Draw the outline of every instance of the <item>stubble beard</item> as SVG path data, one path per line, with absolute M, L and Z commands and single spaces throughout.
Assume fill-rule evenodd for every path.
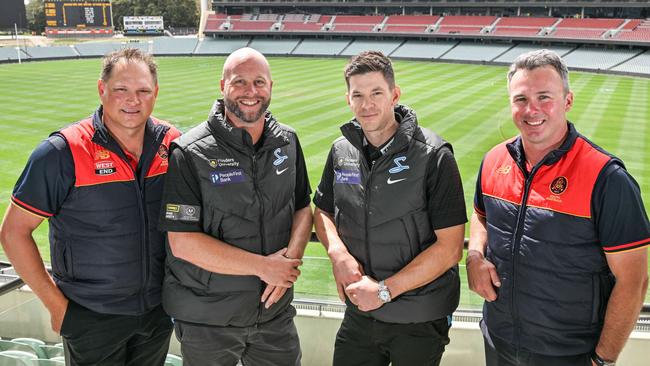
M 247 114 L 239 108 L 238 102 L 228 98 L 224 98 L 224 103 L 227 110 L 233 114 L 242 121 L 248 123 L 254 123 L 258 121 L 266 112 L 270 103 L 270 98 L 262 101 L 257 112 L 253 114 L 251 113 Z

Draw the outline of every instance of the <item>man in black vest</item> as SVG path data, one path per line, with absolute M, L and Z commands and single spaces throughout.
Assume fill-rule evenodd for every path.
M 556 53 L 545 49 L 522 54 L 512 64 L 507 76 L 512 117 L 520 135 L 498 145 L 486 154 L 478 176 L 467 261 L 469 287 L 485 299 L 482 327 L 487 365 L 564 366 L 614 365 L 637 320 L 648 284 L 647 248 L 650 243 L 650 228 L 638 186 L 621 161 L 579 134 L 565 116 L 573 104 L 567 66 Z
M 2 245 L 17 272 L 41 300 L 50 313 L 52 329 L 62 335 L 67 365 L 164 365 L 172 328 L 170 317 L 162 311 L 161 298 L 165 251 L 163 234 L 156 229 L 164 178 L 168 164 L 168 146 L 181 133 L 167 123 L 151 117 L 158 91 L 157 67 L 152 58 L 136 49 L 124 49 L 108 54 L 103 61 L 103 70 L 97 86 L 102 105 L 92 116 L 54 133 L 34 150 L 14 190 L 1 230 Z M 32 234 L 44 219 L 48 219 L 52 266 L 52 278 L 46 271 Z
M 349 305 L 336 338 L 333 364 L 337 366 L 350 365 L 439 365 L 446 344 L 452 315 L 458 304 L 459 292 L 458 262 L 462 254 L 466 215 L 460 175 L 450 145 L 433 132 L 418 126 L 414 110 L 399 104 L 400 88 L 396 86 L 391 61 L 379 52 L 369 51 L 353 57 L 345 69 L 345 78 L 348 88 L 347 99 L 355 118 L 341 127 L 343 136 L 333 143 L 314 201 L 316 205 L 315 220 L 316 230 L 331 259 L 339 297 Z
M 293 320 L 296 311 L 290 304 L 293 297 L 292 286 L 300 273 L 298 269 L 311 229 L 312 217 L 309 199 L 310 191 L 304 158 L 295 131 L 278 123 L 267 109 L 270 103 L 272 85 L 269 64 L 262 54 L 250 48 L 243 48 L 231 54 L 224 63 L 221 87 L 223 99 L 216 102 L 207 121 L 194 128 L 173 144 L 168 178 L 165 187 L 161 228 L 168 231 L 169 253 L 163 293 L 164 308 L 175 320 L 176 334 L 180 342 L 185 365 L 235 365 L 240 359 L 244 365 L 270 365 L 285 366 L 300 365 L 301 354 L 297 332 Z

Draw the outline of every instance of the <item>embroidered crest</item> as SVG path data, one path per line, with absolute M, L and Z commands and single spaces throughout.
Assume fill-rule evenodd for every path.
M 556 178 L 555 178 L 550 185 L 550 191 L 555 194 L 559 195 L 566 191 L 566 190 L 568 186 L 568 181 L 566 177 L 561 176 Z

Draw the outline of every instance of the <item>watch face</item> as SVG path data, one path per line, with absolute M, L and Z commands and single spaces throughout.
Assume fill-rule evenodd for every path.
M 383 302 L 389 302 L 390 300 L 390 295 L 388 291 L 384 290 L 383 290 L 379 292 L 379 299 Z

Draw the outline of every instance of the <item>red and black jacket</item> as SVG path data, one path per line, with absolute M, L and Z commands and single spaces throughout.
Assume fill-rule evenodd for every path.
M 491 334 L 513 345 L 535 353 L 559 356 L 593 352 L 602 328 L 607 303 L 615 281 L 607 264 L 592 211 L 592 194 L 600 174 L 608 164 L 623 164 L 577 133 L 569 123 L 569 135 L 561 147 L 550 153 L 528 173 L 520 137 L 496 146 L 486 156 L 482 164 L 479 188 L 484 209 L 476 208 L 477 213 L 486 217 L 488 234 L 487 258 L 496 266 L 501 282 L 496 301 L 484 303 L 484 319 Z
M 94 116 L 69 126 L 58 132 L 67 142 L 74 162 L 75 182 L 59 211 L 49 218 L 53 276 L 58 286 L 67 297 L 88 308 L 101 313 L 136 315 L 143 313 L 160 304 L 165 255 L 164 234 L 158 231 L 157 227 L 164 176 L 167 170 L 168 148 L 172 140 L 180 135 L 179 131 L 165 122 L 152 118 L 147 121 L 143 151 L 136 168 L 111 136 L 102 122 L 99 111 Z

